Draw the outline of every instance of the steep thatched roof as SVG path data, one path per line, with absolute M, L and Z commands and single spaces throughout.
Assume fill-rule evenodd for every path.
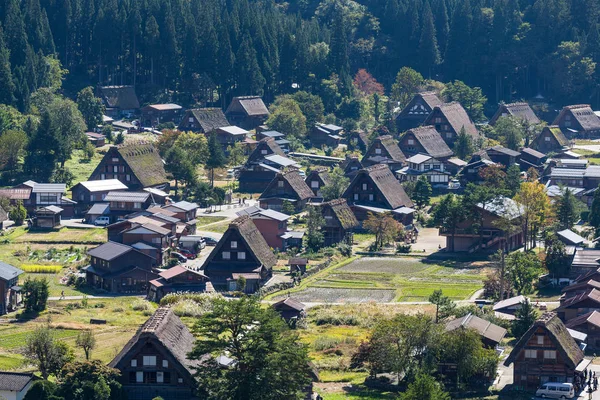
M 133 86 L 105 86 L 100 88 L 100 93 L 108 108 L 117 108 L 121 110 L 131 110 L 141 108 Z
M 278 155 L 283 157 L 287 157 L 285 153 L 277 143 L 275 138 L 268 137 L 263 139 L 258 142 L 256 147 L 249 156 L 246 165 L 250 163 L 262 160 L 267 156 L 273 154 Z M 266 150 L 266 154 L 263 154 L 263 150 Z
M 204 132 L 207 133 L 211 132 L 216 129 L 222 127 L 230 126 L 230 124 L 227 120 L 223 112 L 220 108 L 201 108 L 199 109 L 192 109 L 188 111 L 192 114 L 199 124 Z
M 136 333 L 120 352 L 109 364 L 110 367 L 121 369 L 124 367 L 123 362 L 128 364 L 129 360 L 128 355 L 134 355 L 133 352 L 138 351 L 148 342 L 158 343 L 164 347 L 190 375 L 194 373 L 193 367 L 198 364 L 197 361 L 188 360 L 187 355 L 192 351 L 195 339 L 189 330 L 170 308 L 164 306 L 157 309 L 155 313 L 140 327 Z
M 248 247 L 259 261 L 263 265 L 268 268 L 272 268 L 277 262 L 277 258 L 273 253 L 262 235 L 250 217 L 246 215 L 239 217 L 230 223 L 228 230 L 236 230 L 248 246 Z M 228 232 L 225 232 L 220 242 L 227 240 Z
M 131 144 L 122 145 L 117 148 L 118 152 L 134 174 L 144 187 L 149 187 L 159 185 L 168 182 L 163 162 L 158 152 L 152 144 L 146 143 L 133 143 Z M 106 157 L 111 153 L 107 152 Z
M 383 135 L 385 136 L 380 136 L 373 140 L 368 149 L 365 156 L 362 161 L 362 164 L 370 158 L 375 156 L 374 149 L 380 146 L 383 150 L 381 157 L 388 157 L 392 162 L 402 163 L 406 161 L 406 157 L 400 149 L 395 139 L 390 135 Z
M 343 194 L 344 198 L 348 199 L 352 197 L 352 191 L 354 186 L 359 184 L 364 176 L 368 178 L 382 195 L 389 208 L 393 210 L 402 207 L 411 207 L 414 205 L 412 201 L 406 193 L 403 187 L 386 164 L 377 164 L 359 171 Z
M 494 125 L 500 117 L 505 115 L 509 115 L 526 121 L 533 124 L 541 123 L 539 119 L 531 108 L 528 103 L 522 102 L 515 102 L 517 103 L 500 104 L 494 116 L 490 120 L 490 125 Z
M 555 125 L 552 125 L 544 127 L 542 131 L 538 137 L 542 136 L 543 134 L 548 133 L 553 137 L 554 137 L 556 141 L 560 146 L 565 147 L 569 146 L 569 141 L 562 131 L 559 126 Z M 538 141 L 537 137 L 535 140 Z
M 279 191 L 278 190 L 277 185 L 280 180 L 283 180 L 288 183 L 295 196 L 298 200 L 306 200 L 312 198 L 314 195 L 312 191 L 308 186 L 302 177 L 296 169 L 291 169 L 286 172 L 277 174 L 262 193 L 260 199 L 272 197 L 271 194 Z
M 241 96 L 239 97 L 234 97 L 232 101 L 226 111 L 226 115 L 233 114 L 244 114 L 248 116 L 265 116 L 269 114 L 269 112 L 262 99 L 260 96 Z
M 460 103 L 456 102 L 449 103 L 445 103 L 435 107 L 433 112 L 428 116 L 423 125 L 434 125 L 433 117 L 434 119 L 435 110 L 438 109 L 452 127 L 456 134 L 460 133 L 461 130 L 464 126 L 466 133 L 474 138 L 478 138 L 479 134 L 475 125 L 471 120 L 467 113 Z
M 554 121 L 552 125 L 557 125 L 562 118 L 565 114 L 570 113 L 580 125 L 584 131 L 591 131 L 600 130 L 600 118 L 595 114 L 590 105 L 584 104 L 578 105 L 572 105 L 564 107 Z
M 323 185 L 327 185 L 331 183 L 331 180 L 329 174 L 329 169 L 325 167 L 317 167 L 315 168 L 310 170 L 310 171 L 307 175 L 305 181 L 308 185 L 308 181 L 309 182 L 316 177 L 320 178 L 323 184 Z
M 429 125 L 411 129 L 405 134 L 412 133 L 416 139 L 430 156 L 434 158 L 443 158 L 453 156 L 453 151 L 448 146 L 434 126 Z
M 345 199 L 336 199 L 328 202 L 322 203 L 323 211 L 324 212 L 326 208 L 330 208 L 338 221 L 341 227 L 346 230 L 351 229 L 358 226 L 359 224 L 354 214 L 348 205 Z
M 574 369 L 584 358 L 584 354 L 575 341 L 569 333 L 566 327 L 556 314 L 551 312 L 547 312 L 540 317 L 519 340 L 506 360 L 504 364 L 508 366 L 515 360 L 537 330 L 541 328 L 546 331 L 549 337 L 553 342 L 569 367 Z

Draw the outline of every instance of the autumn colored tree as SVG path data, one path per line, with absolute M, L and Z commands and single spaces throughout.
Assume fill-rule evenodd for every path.
M 366 69 L 359 69 L 354 78 L 353 84 L 361 93 L 367 96 L 370 96 L 376 93 L 379 95 L 384 95 L 384 89 L 383 85 L 376 80 Z
M 548 197 L 545 193 L 545 186 L 538 182 L 522 182 L 519 192 L 515 196 L 514 200 L 522 206 L 522 225 L 525 248 L 525 250 L 535 247 L 535 239 L 541 227 L 547 223 L 552 214 L 552 206 Z
M 391 214 L 387 213 L 382 216 L 371 213 L 368 213 L 368 216 L 363 225 L 366 230 L 375 235 L 375 241 L 373 245 L 375 250 L 381 249 L 384 245 L 389 243 L 396 238 L 401 229 L 400 224 L 395 220 Z

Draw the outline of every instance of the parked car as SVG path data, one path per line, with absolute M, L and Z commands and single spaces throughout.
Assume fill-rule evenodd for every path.
M 173 258 L 177 259 L 180 262 L 184 263 L 189 259 L 186 257 L 182 254 L 178 252 L 171 252 L 170 257 Z
M 99 226 L 106 226 L 110 224 L 110 220 L 108 216 L 99 216 L 101 217 L 97 217 L 94 222 L 94 225 Z
M 536 392 L 536 396 L 544 398 L 569 399 L 575 398 L 573 384 L 569 383 L 553 383 L 549 382 L 542 385 Z
M 178 249 L 180 254 L 181 254 L 188 259 L 192 260 L 197 258 L 196 254 L 193 253 L 185 249 L 180 249 L 182 248 Z
M 216 245 L 218 242 L 218 240 L 214 239 L 215 238 L 205 236 L 204 239 L 205 242 L 207 246 L 216 246 Z

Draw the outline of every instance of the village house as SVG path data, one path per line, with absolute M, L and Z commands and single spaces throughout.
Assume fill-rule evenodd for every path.
M 423 125 L 433 125 L 440 134 L 448 146 L 452 147 L 462 128 L 464 128 L 465 132 L 476 142 L 480 137 L 476 127 L 460 103 L 456 102 L 452 102 L 435 106 L 431 113 L 424 122 Z
M 170 122 L 176 125 L 181 121 L 183 108 L 180 105 L 168 103 L 170 104 L 153 104 L 142 108 L 141 122 L 144 127 L 155 127 L 161 124 Z
M 34 209 L 33 226 L 37 228 L 46 229 L 53 229 L 61 226 L 61 222 L 62 214 L 64 210 L 57 206 L 45 206 Z
M 30 199 L 32 190 L 32 187 L 23 185 L 20 185 L 20 187 L 17 187 L 0 189 L 0 197 L 5 199 L 9 201 L 12 206 L 16 205 L 20 202 L 24 204 L 24 203 Z
M 22 400 L 30 389 L 34 381 L 38 378 L 32 373 L 24 373 L 1 371 L 0 374 L 0 399 L 7 400 Z
M 322 195 L 321 189 L 325 186 L 331 183 L 329 176 L 329 169 L 325 167 L 317 167 L 310 170 L 306 177 L 305 181 L 312 191 L 313 191 L 314 197 L 323 198 L 323 193 Z
M 121 191 L 110 191 L 104 197 L 103 202 L 110 204 L 110 216 L 116 218 L 139 211 L 147 209 L 152 203 L 152 199 L 150 193 L 143 191 L 139 192 Z
M 477 152 L 472 155 L 467 165 L 462 171 L 463 179 L 468 182 L 478 182 L 482 180 L 478 172 L 483 168 L 494 165 L 502 167 L 505 172 L 513 165 L 517 165 L 520 158 L 520 152 L 512 150 L 502 146 L 497 145 Z
M 156 260 L 131 246 L 119 243 L 108 241 L 108 242 L 90 250 L 86 253 L 90 256 L 90 265 L 82 269 L 86 275 L 86 281 L 88 285 L 96 288 L 105 290 L 112 293 L 147 293 L 149 287 L 148 282 L 159 277 L 153 270 L 157 265 Z
M 269 115 L 269 112 L 262 99 L 260 96 L 242 96 L 238 97 L 234 97 L 224 114 L 231 123 L 244 129 L 251 130 L 263 124 L 267 119 Z
M 169 180 L 166 175 L 163 162 L 157 150 L 152 144 L 146 143 L 132 143 L 118 146 L 111 146 L 91 175 L 89 181 L 98 180 L 117 179 L 126 185 L 132 190 L 140 190 L 144 188 L 153 187 L 160 189 L 168 188 Z
M 600 273 L 599 271 L 596 277 L 596 274 L 600 266 L 600 250 L 587 248 L 580 248 L 574 247 L 574 252 L 569 271 L 569 277 L 576 278 L 576 282 L 580 282 L 581 279 L 589 278 L 595 276 L 595 280 L 600 281 Z
M 299 212 L 304 209 L 308 201 L 313 197 L 313 193 L 297 170 L 291 169 L 286 172 L 278 173 L 269 184 L 258 200 L 261 208 L 266 209 L 272 209 L 278 211 L 282 211 L 284 201 L 290 202 L 294 207 L 295 212 Z
M 171 245 L 173 238 L 171 230 L 159 225 L 153 221 L 142 224 L 135 223 L 131 228 L 124 231 L 121 234 L 123 244 L 132 246 L 143 253 L 154 258 L 157 266 L 165 263 L 164 254 Z
M 306 316 L 306 306 L 302 303 L 290 297 L 284 299 L 277 302 L 272 305 L 273 309 L 279 313 L 281 317 L 288 323 L 298 321 Z
M 293 257 L 288 260 L 288 265 L 290 269 L 290 274 L 298 274 L 302 275 L 306 273 L 307 267 L 309 265 L 309 261 L 308 258 L 298 257 Z
M 493 166 L 497 166 L 497 164 L 489 158 L 488 154 L 484 151 L 478 151 L 471 155 L 471 157 L 468 162 L 464 165 L 460 171 L 460 173 L 462 180 L 468 183 L 470 182 L 477 183 L 483 181 L 483 180 L 480 174 L 480 171 L 488 167 Z
M 481 337 L 482 342 L 485 347 L 495 349 L 500 343 L 507 333 L 507 330 L 488 321 L 468 313 L 468 314 L 460 318 L 457 318 L 446 323 L 445 328 L 446 332 L 450 332 L 459 329 L 472 329 L 478 332 Z
M 272 267 L 276 264 L 277 260 L 267 243 L 249 216 L 241 216 L 234 220 L 205 261 L 202 268 L 205 275 L 209 277 L 215 290 L 237 291 L 237 282 L 239 277 L 244 277 L 246 281 L 245 293 L 255 293 L 272 275 Z
M 587 349 L 593 351 L 600 350 L 600 312 L 595 310 L 594 310 L 572 319 L 566 323 L 566 327 L 583 333 L 587 335 Z
M 533 139 L 530 145 L 531 148 L 546 154 L 551 153 L 558 153 L 569 149 L 571 143 L 564 134 L 559 126 L 555 125 L 545 126 L 537 137 Z
M 164 296 L 170 293 L 206 293 L 215 292 L 208 277 L 199 272 L 186 268 L 180 265 L 177 265 L 167 270 L 159 273 L 159 278 L 153 280 L 149 282 L 150 286 L 148 297 L 150 301 L 159 303 Z
M 592 289 L 600 290 L 600 281 L 591 278 L 587 278 L 589 279 L 578 280 L 562 288 L 561 292 L 562 294 L 560 300 L 565 301 L 569 298 L 581 295 L 588 293 L 592 291 Z
M 575 375 L 584 371 L 590 361 L 584 359 L 584 354 L 563 323 L 554 313 L 549 312 L 542 315 L 519 340 L 504 363 L 505 367 L 514 364 L 513 383 L 515 389 L 535 390 L 543 384 L 548 382 L 569 383 L 574 383 Z
M 417 154 L 407 159 L 407 166 L 397 171 L 396 174 L 401 181 L 417 181 L 421 176 L 425 176 L 432 185 L 447 185 L 450 179 L 450 173 L 445 170 L 445 166 L 443 162 L 428 155 L 422 154 Z
M 560 306 L 554 310 L 558 314 L 559 318 L 565 322 L 594 310 L 600 310 L 600 290 L 593 288 L 591 290 L 568 297 L 561 297 Z
M 585 238 L 584 238 L 570 229 L 567 229 L 556 232 L 557 238 L 567 246 L 582 246 L 585 242 Z
M 397 170 L 403 167 L 406 161 L 406 158 L 396 142 L 391 135 L 384 135 L 374 139 L 361 161 L 361 164 L 366 167 L 385 164 L 393 171 Z
M 19 286 L 17 286 L 18 282 L 18 278 L 24 271 L 4 262 L 0 261 L 0 315 L 4 315 L 8 312 L 15 310 L 17 306 L 21 301 L 21 290 Z
M 346 134 L 346 140 L 349 150 L 356 150 L 362 153 L 366 151 L 370 144 L 369 138 L 366 132 L 362 130 L 355 130 Z
M 419 154 L 424 154 L 441 161 L 445 161 L 452 157 L 453 153 L 441 136 L 439 132 L 432 126 L 422 126 L 424 127 L 415 128 L 408 130 L 401 138 L 399 142 L 399 147 L 406 156 L 413 156 Z
M 522 304 L 526 303 L 529 299 L 523 295 L 519 295 L 514 297 L 508 298 L 497 302 L 493 306 L 494 315 L 499 318 L 507 320 L 514 320 L 516 312 L 521 308 Z
M 493 117 L 489 120 L 489 125 L 494 126 L 500 117 L 513 117 L 532 125 L 537 124 L 541 122 L 529 105 L 528 103 L 522 102 L 518 102 L 516 103 L 511 103 L 509 104 L 501 103 Z
M 473 212 L 469 212 L 467 218 L 453 227 L 440 228 L 440 235 L 446 237 L 446 247 L 448 251 L 473 253 L 481 251 L 494 252 L 505 246 L 510 251 L 523 246 L 523 231 L 518 229 L 507 232 L 499 228 L 496 222 L 502 218 L 510 221 L 517 226 L 521 226 L 519 222 L 522 215 L 522 207 L 512 199 L 505 197 L 499 197 L 495 201 L 485 204 L 480 203 L 475 206 Z M 480 212 L 483 216 L 480 226 Z
M 73 200 L 77 201 L 75 208 L 75 215 L 81 215 L 86 213 L 92 205 L 98 202 L 104 202 L 106 196 L 109 192 L 124 191 L 128 190 L 127 186 L 117 179 L 106 179 L 108 180 L 92 181 L 88 181 L 80 182 L 71 188 L 72 196 Z
M 256 147 L 249 156 L 245 164 L 239 171 L 238 180 L 240 191 L 247 193 L 263 192 L 268 185 L 283 168 L 288 167 L 298 168 L 299 166 L 296 162 L 286 157 L 285 153 L 273 138 L 264 138 L 259 141 Z
M 193 376 L 195 372 L 193 368 L 198 362 L 188 360 L 187 356 L 193 349 L 195 339 L 189 330 L 169 307 L 160 307 L 155 312 L 138 330 L 115 358 L 109 363 L 110 367 L 118 369 L 121 373 L 121 383 L 124 391 L 129 399 L 144 400 L 151 400 L 155 398 L 197 400 L 194 394 L 197 384 Z
M 414 95 L 410 102 L 403 108 L 396 118 L 396 124 L 398 132 L 403 132 L 422 125 L 434 108 L 443 104 L 435 92 L 422 92 Z
M 63 216 L 70 217 L 75 215 L 75 208 L 76 202 L 66 197 L 66 184 L 62 183 L 38 183 L 30 180 L 14 187 L 14 189 L 30 189 L 30 197 L 22 202 L 29 214 L 33 214 L 35 210 L 41 207 L 51 206 L 55 206 L 63 209 Z
M 545 164 L 547 160 L 547 156 L 540 152 L 531 148 L 522 148 L 520 151 L 520 156 L 518 162 L 522 171 L 528 171 L 531 167 L 538 171 L 538 173 L 542 174 L 545 168 Z
M 381 214 L 390 212 L 397 220 L 405 225 L 412 224 L 414 214 L 413 203 L 406 193 L 403 187 L 386 164 L 380 165 L 376 165 L 360 170 L 351 182 L 342 197 L 346 199 L 356 218 L 361 224 L 367 217 L 369 213 Z
M 106 109 L 105 114 L 114 119 L 119 119 L 122 117 L 131 117 L 139 111 L 140 105 L 135 90 L 133 86 L 104 86 L 98 88 L 96 96 L 100 97 Z
M 90 132 L 86 132 L 85 134 L 89 142 L 95 147 L 101 147 L 105 145 L 106 143 L 106 136 L 100 133 Z
M 96 220 L 101 217 L 105 217 L 105 216 L 109 218 L 109 222 L 113 222 L 110 219 L 110 204 L 106 203 L 94 203 L 88 210 L 85 214 L 84 221 L 88 224 L 95 224 Z
M 352 179 L 363 167 L 358 157 L 356 156 L 350 156 L 346 155 L 346 157 L 342 163 L 340 164 L 340 168 L 344 171 L 344 175 L 349 178 Z
M 178 130 L 183 131 L 189 131 L 199 133 L 209 134 L 219 128 L 231 125 L 220 108 L 201 108 L 197 109 L 191 109 L 186 111 L 178 126 Z
M 285 134 L 282 133 L 277 131 L 272 130 L 268 130 L 260 131 L 257 130 L 256 135 L 256 139 L 259 141 L 268 138 L 272 138 L 276 141 L 285 138 Z
M 237 143 L 244 143 L 246 140 L 249 133 L 248 131 L 239 127 L 235 126 L 226 126 L 217 128 L 214 132 L 216 136 L 217 140 L 221 145 L 226 153 L 228 152 L 228 147 L 233 146 Z
M 197 212 L 199 208 L 198 204 L 185 201 L 181 201 L 169 204 L 162 207 L 162 210 L 166 210 L 172 213 L 174 217 L 184 222 L 188 222 L 196 224 Z
M 269 247 L 274 249 L 285 250 L 286 248 L 286 242 L 283 238 L 287 231 L 287 222 L 290 217 L 289 215 L 270 209 L 265 210 L 255 206 L 253 206 L 236 213 L 239 216 L 247 215 L 250 216 L 256 227 L 263 236 Z
M 445 163 L 445 168 L 447 172 L 448 172 L 453 176 L 457 175 L 461 170 L 467 166 L 467 162 L 458 158 L 453 157 L 453 158 L 448 159 Z
M 582 138 L 591 139 L 600 137 L 600 118 L 595 114 L 590 105 L 570 105 L 563 108 L 552 124 L 553 125 L 559 126 L 565 136 L 570 139 L 577 138 Z
M 359 224 L 354 214 L 345 199 L 336 199 L 319 205 L 320 210 L 325 222 L 322 226 L 321 230 L 324 236 L 324 246 L 332 246 L 338 243 L 344 243 L 352 246 L 353 238 L 353 231 Z
M 340 143 L 342 139 L 342 127 L 330 124 L 317 123 L 310 131 L 308 135 L 311 145 L 318 148 L 325 146 L 332 148 L 336 148 Z

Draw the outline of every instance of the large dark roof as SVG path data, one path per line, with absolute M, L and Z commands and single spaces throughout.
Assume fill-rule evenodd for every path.
M 555 125 L 550 125 L 552 126 L 547 126 L 543 128 L 542 132 L 540 134 L 541 136 L 544 132 L 548 132 L 551 136 L 553 136 L 560 146 L 565 147 L 569 146 L 569 141 L 559 127 Z M 537 138 L 534 140 L 538 140 Z
M 19 392 L 25 388 L 29 382 L 34 379 L 33 373 L 26 373 L 8 372 L 0 371 L 0 391 L 6 391 Z
M 358 226 L 359 224 L 354 214 L 348 205 L 345 199 L 336 199 L 322 204 L 323 208 L 330 207 L 334 214 L 338 220 L 342 228 L 347 230 Z
M 119 146 L 117 151 L 121 155 L 132 171 L 144 187 L 148 187 L 160 185 L 168 182 L 164 168 L 164 164 L 158 152 L 152 144 L 148 144 L 132 143 L 133 144 Z
M 218 128 L 228 126 L 230 125 L 223 112 L 220 108 L 202 108 L 198 109 L 194 109 L 188 110 L 194 117 L 197 121 L 205 133 L 208 133 Z
M 365 156 L 362 161 L 364 163 L 369 157 L 373 157 L 375 154 L 371 154 L 371 149 L 375 147 L 379 142 L 388 154 L 392 161 L 401 163 L 407 160 L 405 156 L 399 147 L 395 139 L 390 135 L 384 135 L 380 136 L 373 140 L 369 147 Z
M 99 88 L 108 108 L 117 108 L 123 110 L 128 110 L 137 109 L 140 107 L 138 99 L 133 86 L 107 86 Z
M 110 241 L 101 245 L 88 251 L 87 254 L 94 257 L 104 260 L 109 261 L 120 256 L 125 254 L 131 251 L 135 251 L 133 248 L 127 245 Z
M 461 104 L 457 102 L 451 102 L 436 106 L 434 110 L 438 108 L 446 118 L 456 133 L 457 135 L 460 131 L 463 126 L 467 134 L 475 138 L 480 137 L 476 127 Z M 425 120 L 424 125 L 432 125 L 433 113 Z
M 261 198 L 266 198 L 270 197 L 269 192 L 276 187 L 278 181 L 282 179 L 288 183 L 293 191 L 295 193 L 299 200 L 306 200 L 312 198 L 314 194 L 313 193 L 297 170 L 296 169 L 292 169 L 288 171 L 283 173 L 278 173 L 269 184 L 261 196 Z
M 237 114 L 242 113 L 248 116 L 257 116 L 268 115 L 269 112 L 262 99 L 260 96 L 242 96 L 240 97 L 234 97 L 232 101 L 226 111 L 226 114 Z
M 569 367 L 573 369 L 583 360 L 584 356 L 583 352 L 569 333 L 566 327 L 556 314 L 551 312 L 547 312 L 540 317 L 519 340 L 508 357 L 505 362 L 506 366 L 510 365 L 518 356 L 521 351 L 527 344 L 533 335 L 540 327 L 547 331 L 549 336 L 553 341 L 562 357 Z
M 173 312 L 169 307 L 160 307 L 156 311 L 138 330 L 131 340 L 130 340 L 116 357 L 108 365 L 116 369 L 122 361 L 129 362 L 127 357 L 130 352 L 139 342 L 143 343 L 149 340 L 156 340 L 165 347 L 174 357 L 190 374 L 194 373 L 193 367 L 198 364 L 196 361 L 190 360 L 186 357 L 193 349 L 195 338 L 186 326 Z
M 273 304 L 273 308 L 277 310 L 281 308 L 285 308 L 282 306 L 286 306 L 300 312 L 301 311 L 305 310 L 306 306 L 302 303 L 290 297 L 288 297 L 284 299 L 277 302 Z
M 360 181 L 362 176 L 367 175 L 383 196 L 391 209 L 396 209 L 400 207 L 413 207 L 413 202 L 406 193 L 403 187 L 386 164 L 379 164 L 360 170 L 344 193 L 343 197 L 347 198 L 351 195 L 350 191 L 352 187 Z
M 413 128 L 405 134 L 412 133 L 430 157 L 439 158 L 443 158 L 453 156 L 453 151 L 448 146 L 434 126 L 421 126 L 423 127 Z
M 461 318 L 457 318 L 447 323 L 445 327 L 446 331 L 453 331 L 459 328 L 474 329 L 483 337 L 495 342 L 498 343 L 503 339 L 507 332 L 507 330 L 490 322 L 469 313 Z
M 572 105 L 564 107 L 554 121 L 552 125 L 556 125 L 564 114 L 570 112 L 577 121 L 580 124 L 584 131 L 600 130 L 600 118 L 595 114 L 590 105 L 584 104 L 582 105 Z
M 0 261 L 0 279 L 7 281 L 8 281 L 17 277 L 21 274 L 23 273 L 23 271 L 11 265 L 4 262 Z
M 436 106 L 440 105 L 443 103 L 438 97 L 436 92 L 431 91 L 429 92 L 421 92 L 416 94 L 415 97 L 418 96 L 422 98 L 425 103 L 432 109 Z
M 262 160 L 267 156 L 273 154 L 278 155 L 282 157 L 286 157 L 285 153 L 277 143 L 275 139 L 271 137 L 267 137 L 262 139 L 258 142 L 256 147 L 249 156 L 246 164 Z M 263 154 L 261 150 L 267 150 L 267 154 Z
M 324 185 L 327 185 L 331 183 L 331 180 L 329 174 L 329 169 L 325 167 L 316 167 L 310 171 L 305 180 L 306 183 L 310 182 L 311 178 L 316 175 L 318 177 L 322 180 Z
M 539 119 L 531 108 L 528 103 L 522 102 L 516 102 L 518 103 L 500 104 L 497 111 L 490 121 L 491 126 L 504 114 L 508 114 L 514 117 L 519 118 L 533 124 L 541 123 Z

